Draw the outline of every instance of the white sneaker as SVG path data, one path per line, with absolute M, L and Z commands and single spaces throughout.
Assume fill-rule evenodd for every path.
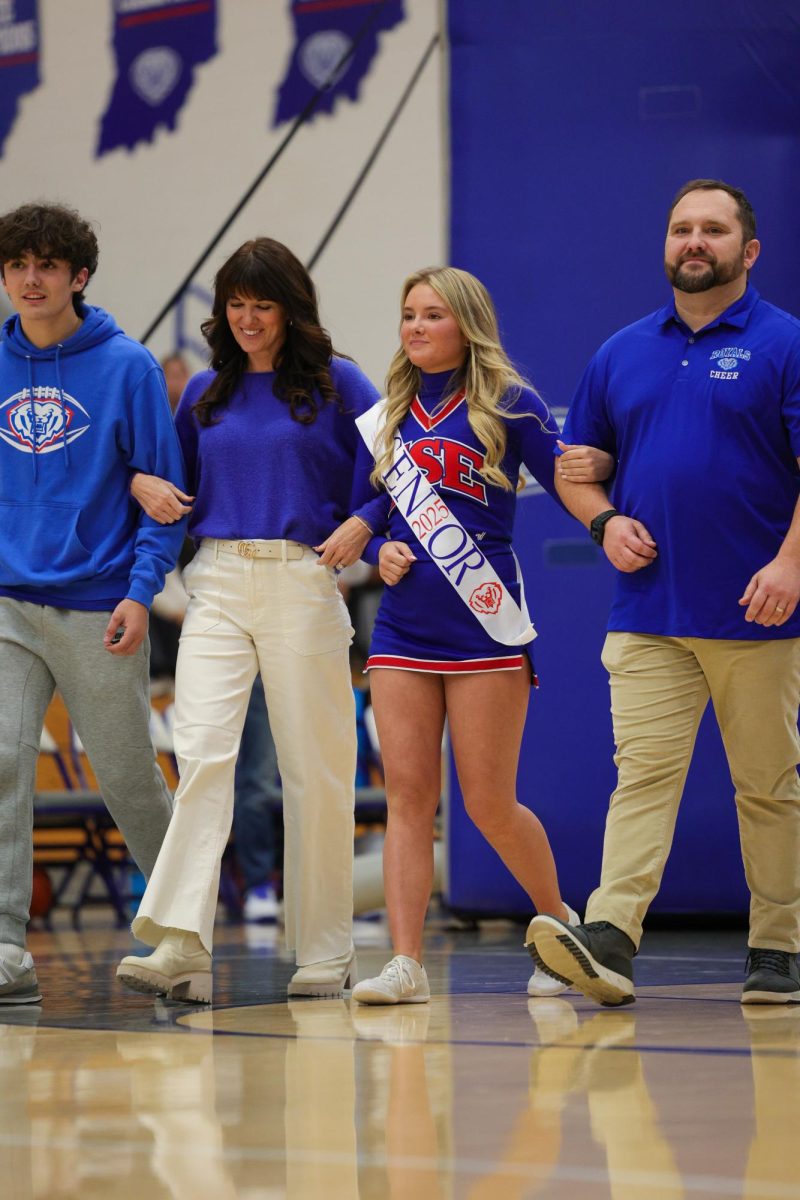
M 165 996 L 169 999 L 202 1003 L 212 1003 L 212 959 L 195 932 L 170 928 L 156 949 L 148 956 L 127 956 L 121 961 L 116 973 L 118 979 L 131 990 Z
M 279 915 L 279 902 L 275 889 L 271 884 L 265 883 L 247 891 L 242 911 L 242 915 L 245 922 L 262 923 L 276 923 Z
M 0 949 L 0 1005 L 17 1005 L 38 1003 L 42 998 L 38 983 L 33 959 L 30 953 L 13 944 L 1 944 Z
M 528 983 L 527 994 L 533 997 L 549 997 L 558 995 L 567 990 L 568 985 L 550 975 L 537 966 Z M 580 923 L 580 916 L 565 903 L 568 915 L 568 924 L 575 927 Z
M 379 976 L 364 980 L 353 989 L 352 998 L 359 1003 L 388 1005 L 402 1003 L 425 1003 L 430 1001 L 430 991 L 426 973 L 424 967 L 414 959 L 398 954 L 383 968 Z

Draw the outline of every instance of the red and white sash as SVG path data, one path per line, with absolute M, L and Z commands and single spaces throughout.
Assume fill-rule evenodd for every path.
M 400 435 L 395 433 L 393 462 L 382 477 L 384 486 L 417 540 L 423 545 L 431 559 L 486 631 L 495 641 L 508 646 L 524 645 L 536 637 L 525 602 L 521 573 L 517 562 L 517 576 L 520 587 L 520 606 L 515 602 L 489 561 L 414 461 Z M 384 424 L 387 400 L 380 401 L 355 421 L 360 433 L 374 458 L 377 438 Z

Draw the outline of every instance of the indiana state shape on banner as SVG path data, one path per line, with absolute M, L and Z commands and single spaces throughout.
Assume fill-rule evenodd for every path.
M 37 0 L 0 0 L 0 154 L 17 115 L 21 96 L 35 89 L 39 84 L 39 23 L 37 7 Z
M 151 141 L 160 126 L 174 131 L 181 110 L 194 81 L 195 68 L 216 55 L 217 0 L 112 0 L 114 11 L 113 45 L 117 73 L 109 105 L 102 118 L 97 156 L 120 146 L 132 149 L 139 143 Z
M 403 0 L 290 0 L 295 38 L 289 69 L 278 90 L 277 103 L 273 124 L 278 125 L 299 115 L 320 88 L 326 87 L 314 111 L 332 113 L 337 97 L 344 95 L 355 102 L 362 81 L 368 73 L 378 50 L 378 33 L 395 28 L 405 17 Z M 353 53 L 342 63 L 352 46 Z

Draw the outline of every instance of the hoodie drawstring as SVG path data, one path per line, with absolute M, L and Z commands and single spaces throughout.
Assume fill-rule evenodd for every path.
M 33 471 L 34 483 L 38 482 L 38 468 L 36 434 L 36 416 L 34 398 L 32 359 L 30 355 L 26 355 L 28 374 L 29 408 L 30 413 L 32 446 Z
M 60 372 L 60 357 L 62 348 L 62 344 L 58 343 L 56 347 L 55 356 L 55 366 L 56 382 L 59 394 L 62 421 L 64 460 L 65 470 L 69 469 L 69 455 L 67 431 L 67 415 Z
M 69 444 L 67 434 L 67 413 L 60 370 L 60 361 L 62 344 L 58 342 L 55 352 L 55 368 L 56 382 L 61 412 L 65 471 L 69 469 Z M 36 416 L 33 377 L 32 355 L 26 355 L 28 374 L 29 408 L 31 423 L 32 451 L 34 483 L 38 482 L 38 463 L 36 429 Z

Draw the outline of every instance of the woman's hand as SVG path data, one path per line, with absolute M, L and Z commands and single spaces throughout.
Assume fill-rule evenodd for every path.
M 160 524 L 171 524 L 179 520 L 190 511 L 194 497 L 184 493 L 169 481 L 156 476 L 137 472 L 131 480 L 130 489 L 131 493 L 148 516 Z
M 600 482 L 609 478 L 614 469 L 614 457 L 608 453 L 591 446 L 566 444 L 559 440 L 557 444 L 563 452 L 557 459 L 556 469 L 563 478 L 571 482 L 583 483 Z
M 321 544 L 312 548 L 320 554 L 318 565 L 339 570 L 351 565 L 360 559 L 361 555 L 372 535 L 371 529 L 359 518 L 352 516 L 335 529 Z
M 383 582 L 389 586 L 394 586 L 406 575 L 416 558 L 406 543 L 398 541 L 387 541 L 381 548 L 379 552 L 379 573 Z

